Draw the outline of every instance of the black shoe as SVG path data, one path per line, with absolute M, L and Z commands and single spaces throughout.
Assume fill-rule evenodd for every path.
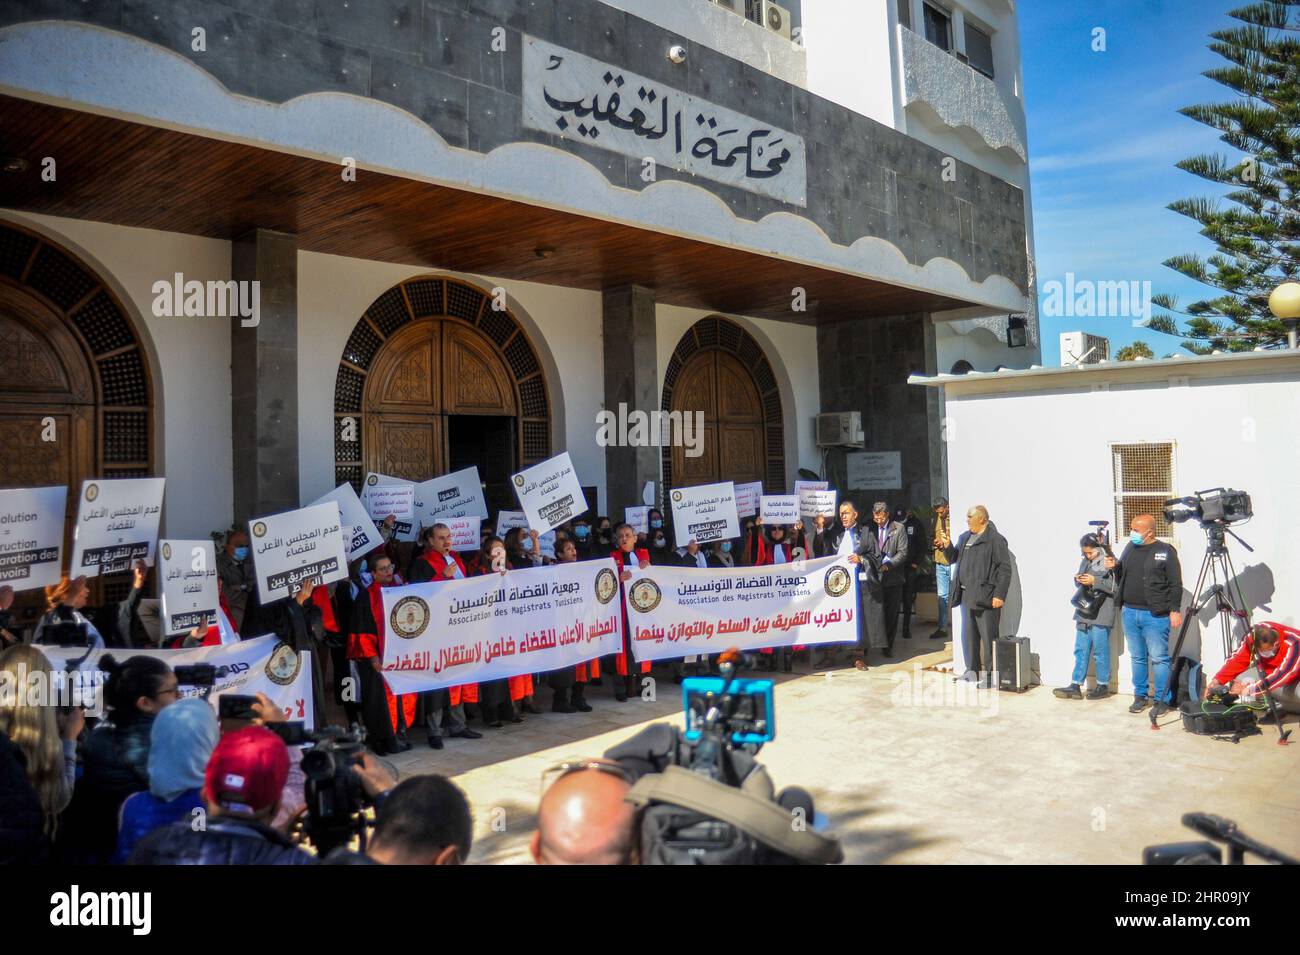
M 524 712 L 536 715 L 542 714 L 543 710 L 537 706 L 531 697 L 525 698 L 521 703 L 520 709 Z
M 618 702 L 626 702 L 628 695 L 621 687 L 616 687 L 615 692 L 615 700 Z
M 1169 705 L 1162 701 L 1155 704 L 1152 715 L 1157 719 L 1167 714 L 1170 709 Z
M 569 703 L 567 696 L 562 696 L 557 693 L 553 700 L 552 709 L 553 712 L 567 714 L 577 712 L 577 708 Z
M 438 750 L 442 750 L 444 747 L 444 743 L 442 737 L 431 737 L 428 738 L 428 744 L 431 749 Z
M 1146 697 L 1136 697 L 1128 709 L 1129 712 L 1134 714 L 1143 712 L 1152 702 Z
M 469 739 L 478 739 L 482 738 L 482 734 L 467 727 L 463 729 L 449 734 L 451 737 Z
M 913 635 L 909 632 L 904 632 L 902 636 L 904 640 L 911 640 Z
M 1097 700 L 1107 698 L 1110 694 L 1108 687 L 1103 684 L 1098 684 L 1084 696 L 1086 700 Z
M 497 719 L 485 724 L 490 728 L 499 729 L 504 727 L 504 723 L 501 719 Z
M 894 654 L 892 648 L 887 647 L 882 650 L 882 655 L 887 658 L 893 658 Z
M 939 639 L 948 640 L 948 634 L 946 630 L 938 629 L 931 634 L 929 639 Z
M 408 751 L 412 749 L 412 745 L 406 737 L 402 737 L 397 739 L 394 745 L 394 752 L 399 753 Z
M 1083 695 L 1078 684 L 1073 683 L 1065 687 L 1053 689 L 1053 693 L 1056 698 L 1078 700 L 1083 699 Z
M 793 657 L 792 653 L 788 653 L 782 657 L 782 671 L 788 673 L 793 672 Z
M 593 708 L 585 700 L 585 695 L 580 684 L 573 689 L 570 701 L 572 707 L 579 712 L 591 712 Z

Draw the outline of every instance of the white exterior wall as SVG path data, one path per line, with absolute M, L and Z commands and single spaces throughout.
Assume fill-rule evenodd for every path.
M 229 280 L 231 265 L 230 243 L 221 240 L 5 210 L 2 218 L 34 229 L 83 260 L 120 299 L 147 353 L 154 387 L 154 453 L 157 473 L 167 477 L 161 534 L 168 537 L 203 539 L 212 531 L 229 528 L 233 515 L 230 348 L 231 322 L 238 319 L 202 318 L 157 318 L 152 313 L 154 281 L 173 281 L 177 271 L 188 281 Z
M 1069 372 L 1069 387 L 1057 376 L 1051 384 L 1003 393 L 971 394 L 963 385 L 947 386 L 949 484 L 955 531 L 964 528 L 966 509 L 983 503 L 1017 558 L 1018 577 L 1003 616 L 1003 632 L 1030 637 L 1047 687 L 1067 684 L 1073 666 L 1072 577 L 1078 566 L 1077 541 L 1092 520 L 1114 520 L 1110 443 L 1174 441 L 1174 491 L 1179 497 L 1209 487 L 1233 487 L 1251 493 L 1255 518 L 1234 528 L 1256 550 L 1252 555 L 1229 537 L 1228 546 L 1254 619 L 1296 624 L 1300 617 L 1300 554 L 1294 545 L 1294 500 L 1300 457 L 1295 420 L 1300 412 L 1300 360 L 1263 378 L 1236 373 L 1215 378 L 1193 376 L 1186 387 L 1171 387 L 1165 382 L 1138 383 L 1114 373 L 1109 391 L 1091 392 L 1089 382 L 1102 380 L 1102 372 Z M 1192 624 L 1187 646 L 1199 649 L 1209 677 L 1224 661 L 1218 624 L 1211 608 Z M 1186 595 L 1193 588 L 1204 552 L 1205 536 L 1196 523 L 1174 525 Z M 1131 693 L 1131 665 L 1118 626 L 1112 635 L 1113 686 Z M 1118 552 L 1129 530 L 1112 528 Z M 956 665 L 963 666 L 961 640 L 954 640 Z
M 812 92 L 894 129 L 902 129 L 901 104 L 895 90 L 892 40 L 896 26 L 895 0 L 803 0 L 802 11 L 804 44 L 807 50 L 807 88 Z

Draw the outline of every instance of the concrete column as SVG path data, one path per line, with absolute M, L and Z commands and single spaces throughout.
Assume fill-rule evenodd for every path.
M 624 286 L 603 291 L 602 315 L 605 409 L 618 414 L 620 405 L 625 405 L 627 411 L 654 412 L 660 405 L 657 364 L 657 341 L 654 291 L 640 286 Z M 613 523 L 621 522 L 626 507 L 641 504 L 641 490 L 646 481 L 656 481 L 656 491 L 661 478 L 660 457 L 661 449 L 657 447 L 611 447 L 606 448 L 607 513 Z
M 299 506 L 298 429 L 297 241 L 296 236 L 257 228 L 232 242 L 232 279 L 238 282 L 258 282 L 258 324 L 248 327 L 234 320 L 231 335 L 234 516 L 237 522 Z

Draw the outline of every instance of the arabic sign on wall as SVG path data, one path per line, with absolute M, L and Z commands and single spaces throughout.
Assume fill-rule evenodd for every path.
M 806 206 L 806 148 L 801 137 L 665 85 L 529 36 L 523 50 L 523 122 L 526 127 L 672 168 L 800 206 Z
M 88 480 L 82 484 L 69 574 L 91 577 L 127 571 L 138 558 L 152 565 L 160 521 L 164 486 L 164 478 Z
M 901 451 L 884 451 L 882 452 L 859 452 L 846 455 L 847 475 L 847 483 L 850 488 L 865 489 L 902 489 L 901 464 Z

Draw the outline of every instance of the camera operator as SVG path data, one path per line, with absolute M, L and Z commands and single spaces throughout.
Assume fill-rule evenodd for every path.
M 467 861 L 472 844 L 472 813 L 464 793 L 445 777 L 435 774 L 412 777 L 395 786 L 380 763 L 373 762 L 357 770 L 365 788 L 375 801 L 376 825 L 364 855 L 344 848 L 337 849 L 325 859 L 325 865 L 460 865 Z
M 318 860 L 293 844 L 286 835 L 270 826 L 279 808 L 290 765 L 289 751 L 281 738 L 263 726 L 249 726 L 221 737 L 207 764 L 202 795 L 207 809 L 206 824 L 196 830 L 188 819 L 157 829 L 139 841 L 129 860 L 131 865 L 223 864 L 228 865 L 294 865 L 313 864 Z
M 99 650 L 108 646 L 129 648 L 136 645 L 132 637 L 134 615 L 143 594 L 143 588 L 149 569 L 144 560 L 137 560 L 134 565 L 132 586 L 126 598 L 115 605 L 91 612 L 105 629 L 105 634 L 83 612 L 91 591 L 85 575 L 74 578 L 63 577 L 59 584 L 45 587 L 47 611 L 41 618 L 32 635 L 32 644 L 47 643 L 45 631 L 60 624 L 74 624 L 82 627 L 87 641 L 84 645 Z
M 1215 675 L 1206 695 L 1220 695 L 1229 691 L 1238 696 L 1254 697 L 1266 691 L 1280 710 L 1300 713 L 1300 637 L 1300 631 L 1277 623 L 1265 622 L 1252 627 L 1242 644 Z M 1273 713 L 1266 711 L 1258 722 L 1273 723 Z
M 1108 569 L 1119 569 L 1117 599 L 1127 643 L 1132 660 L 1132 680 L 1135 699 L 1128 712 L 1139 713 L 1154 703 L 1154 714 L 1158 717 L 1168 712 L 1170 663 L 1169 640 L 1171 629 L 1181 627 L 1182 577 L 1177 551 L 1171 546 L 1155 538 L 1155 517 L 1145 514 L 1134 517 L 1131 523 L 1130 541 L 1118 560 L 1108 557 L 1105 564 Z M 1148 662 L 1154 673 L 1154 687 L 1149 695 Z
M 1088 700 L 1105 699 L 1109 694 L 1110 670 L 1110 636 L 1115 620 L 1114 598 L 1116 587 L 1112 572 L 1105 567 L 1106 554 L 1097 535 L 1089 533 L 1080 539 L 1082 561 L 1074 580 L 1087 600 L 1075 603 L 1074 619 L 1076 624 L 1075 663 L 1070 685 L 1052 691 L 1058 699 L 1084 699 L 1081 687 L 1086 679 L 1090 655 L 1095 663 L 1096 686 L 1085 695 Z
M 612 759 L 592 759 L 561 764 L 547 771 L 543 778 L 549 781 L 538 806 L 538 827 L 532 838 L 530 849 L 534 862 L 543 865 L 636 865 L 636 809 L 624 800 L 631 788 L 631 773 Z

